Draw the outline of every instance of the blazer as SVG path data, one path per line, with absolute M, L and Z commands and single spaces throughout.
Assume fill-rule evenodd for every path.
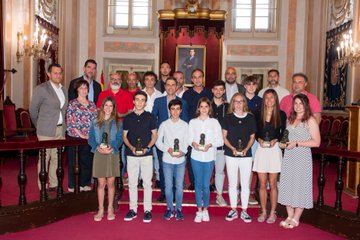
M 238 90 L 238 92 L 244 95 L 245 95 L 246 90 L 244 86 L 241 84 L 236 83 Z M 224 95 L 225 96 L 223 96 L 225 100 L 227 99 L 226 90 Z
M 160 124 L 166 120 L 169 119 L 168 106 L 167 100 L 167 96 L 163 96 L 155 99 L 153 108 L 152 113 L 155 117 L 157 121 L 157 128 L 159 128 Z M 182 111 L 180 117 L 183 121 L 188 122 L 189 122 L 188 110 L 188 106 L 186 101 L 176 96 L 176 100 L 177 99 L 182 101 Z
M 75 89 L 76 82 L 80 80 L 84 80 L 83 76 L 80 77 L 75 79 L 74 79 L 71 81 L 68 89 L 68 95 L 69 101 L 70 101 L 78 97 L 77 92 Z M 94 102 L 96 105 L 100 92 L 102 91 L 101 86 L 96 80 L 93 80 L 94 96 Z
M 62 114 L 63 120 L 63 124 L 65 124 L 65 119 L 67 104 L 67 95 L 62 85 L 62 90 L 65 96 L 65 102 L 64 106 L 60 109 L 60 101 L 57 96 L 56 93 L 51 84 L 49 80 L 35 87 L 29 109 L 31 119 L 37 131 L 37 134 L 43 136 L 54 137 L 59 117 L 59 114 Z M 64 133 L 66 128 L 64 126 Z

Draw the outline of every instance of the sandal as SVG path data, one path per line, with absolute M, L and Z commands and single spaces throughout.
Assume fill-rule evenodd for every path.
M 286 229 L 292 229 L 299 226 L 299 222 L 293 219 L 291 219 L 291 220 L 288 224 L 283 227 Z
M 285 220 L 281 221 L 279 225 L 282 227 L 284 227 L 290 223 L 290 221 L 291 221 L 293 220 L 289 217 L 288 216 Z
M 274 213 L 270 213 L 270 215 L 266 222 L 269 224 L 272 224 L 276 221 L 277 217 L 276 212 L 272 212 Z
M 107 220 L 109 220 L 110 221 L 115 219 L 114 209 L 113 208 L 109 208 L 108 211 Z
M 267 216 L 266 212 L 262 212 L 257 219 L 258 222 L 260 223 L 264 222 Z
M 94 216 L 94 221 L 96 221 L 97 222 L 102 220 L 104 211 L 103 209 L 99 209 L 98 213 Z

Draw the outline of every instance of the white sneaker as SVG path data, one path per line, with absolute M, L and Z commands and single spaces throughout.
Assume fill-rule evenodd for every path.
M 249 223 L 253 220 L 251 218 L 245 210 L 244 209 L 241 213 L 241 216 L 240 216 L 242 220 L 246 223 Z
M 197 211 L 196 214 L 196 218 L 195 216 L 194 222 L 198 223 L 202 223 L 201 222 L 203 218 L 203 212 L 201 211 Z
M 204 210 L 202 213 L 202 221 L 207 222 L 211 221 L 210 220 L 210 219 L 209 215 L 208 210 Z
M 85 191 L 90 191 L 93 189 L 89 186 L 83 186 L 85 187 L 80 187 L 80 192 Z
M 74 192 L 74 188 L 68 188 L 68 192 L 74 193 L 72 192 Z
M 227 206 L 227 204 L 225 200 L 222 196 L 223 195 L 217 195 L 216 199 L 216 203 L 220 206 Z

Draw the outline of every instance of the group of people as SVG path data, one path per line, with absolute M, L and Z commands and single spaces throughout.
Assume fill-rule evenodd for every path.
M 120 176 L 120 157 L 126 165 L 130 203 L 124 221 L 131 221 L 138 216 L 138 181 L 142 180 L 144 191 L 144 209 L 143 222 L 151 222 L 153 173 L 156 173 L 161 193 L 158 200 L 166 200 L 167 208 L 162 218 L 169 220 L 175 216 L 177 220 L 184 220 L 182 209 L 184 175 L 187 167 L 190 184 L 189 189 L 194 189 L 197 209 L 194 221 L 198 223 L 210 221 L 209 211 L 211 179 L 215 168 L 214 184 L 217 195 L 216 202 L 221 206 L 227 206 L 223 193 L 226 170 L 230 203 L 230 209 L 225 219 L 231 221 L 239 217 L 246 223 L 252 222 L 252 218 L 247 212 L 248 205 L 251 201 L 252 172 L 257 172 L 261 210 L 257 222 L 275 223 L 276 219 L 276 206 L 278 202 L 286 206 L 288 217 L 279 224 L 285 228 L 293 228 L 299 225 L 299 220 L 304 208 L 312 208 L 312 160 L 310 148 L 320 145 L 320 136 L 318 124 L 320 120 L 321 107 L 316 97 L 305 90 L 308 82 L 307 76 L 301 73 L 294 74 L 291 94 L 279 84 L 279 72 L 275 69 L 268 71 L 268 86 L 257 93 L 258 79 L 253 76 L 246 77 L 241 84 L 236 82 L 236 68 L 228 67 L 225 72 L 225 81 L 219 80 L 214 82 L 211 91 L 204 86 L 204 72 L 200 69 L 194 69 L 191 74 L 193 87 L 188 89 L 184 87 L 184 74 L 178 70 L 170 77 L 171 67 L 167 62 L 161 63 L 159 80 L 154 72 L 146 72 L 143 77 L 144 89 L 138 87 L 139 80 L 137 74 L 131 73 L 126 76 L 128 89 L 121 89 L 122 75 L 115 72 L 110 74 L 108 90 L 101 91 L 100 85 L 94 80 L 96 69 L 96 61 L 89 59 L 84 66 L 84 74 L 81 78 L 72 80 L 67 95 L 61 84 L 62 76 L 62 67 L 57 64 L 50 65 L 48 71 L 49 81 L 40 85 L 35 89 L 30 108 L 30 114 L 40 140 L 59 139 L 64 138 L 65 129 L 68 137 L 88 139 L 89 145 L 79 146 L 80 180 L 80 191 L 91 190 L 92 177 L 99 179 L 97 188 L 99 209 L 94 217 L 94 221 L 101 221 L 104 215 L 104 198 L 106 185 L 108 190 L 108 199 L 107 220 L 115 219 L 113 204 L 115 192 L 114 179 Z M 46 158 L 49 163 L 49 191 L 57 187 L 56 170 L 57 158 L 55 149 L 49 149 Z M 74 148 L 68 148 L 69 172 L 68 191 L 74 191 Z M 268 181 L 270 188 L 270 209 L 269 215 L 266 208 Z M 239 191 L 241 202 L 241 214 L 237 210 Z M 277 181 L 279 173 L 281 173 L 278 193 Z M 280 145 L 285 150 L 283 154 Z

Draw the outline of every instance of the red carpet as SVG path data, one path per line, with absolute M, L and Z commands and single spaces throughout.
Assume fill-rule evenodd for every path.
M 153 239 L 160 240 L 165 239 L 167 240 L 194 239 L 198 240 L 225 239 L 229 240 L 234 239 L 294 239 L 296 240 L 343 239 L 335 235 L 320 230 L 307 224 L 302 224 L 297 228 L 291 230 L 282 228 L 278 226 L 280 219 L 274 224 L 257 223 L 255 217 L 257 214 L 257 209 L 249 209 L 249 213 L 253 218 L 253 222 L 248 224 L 244 223 L 238 219 L 228 223 L 224 218 L 228 210 L 227 208 L 210 208 L 209 210 L 211 221 L 208 223 L 193 223 L 196 209 L 192 207 L 187 207 L 184 209 L 185 221 L 177 221 L 173 218 L 169 221 L 162 220 L 162 215 L 165 207 L 154 207 L 153 212 L 153 221 L 148 224 L 142 222 L 142 213 L 139 208 L 140 215 L 131 222 L 124 222 L 123 217 L 128 209 L 128 205 L 121 205 L 120 210 L 116 214 L 117 218 L 113 221 L 108 221 L 104 218 L 101 222 L 93 222 L 93 213 L 89 213 L 80 215 L 48 225 L 44 227 L 22 232 L 0 236 L 1 240 L 9 239 L 14 240 L 23 240 L 27 239 L 42 240 L 59 240 L 102 239 L 113 240 L 126 239 L 137 240 L 144 239 L 149 240 Z

